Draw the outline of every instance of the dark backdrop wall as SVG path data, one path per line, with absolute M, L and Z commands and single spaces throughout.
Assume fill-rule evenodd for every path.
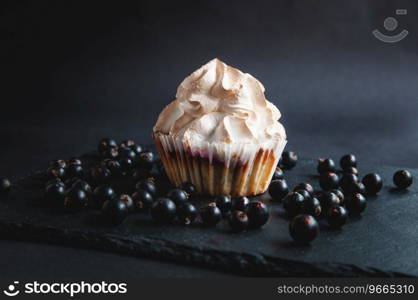
M 44 167 L 49 158 L 80 154 L 93 148 L 100 137 L 109 136 L 119 139 L 129 137 L 150 144 L 150 131 L 161 109 L 174 98 L 177 86 L 185 76 L 214 57 L 253 75 L 265 85 L 267 98 L 276 104 L 282 112 L 282 121 L 288 131 L 289 147 L 308 159 L 323 156 L 337 157 L 348 152 L 356 153 L 363 162 L 418 167 L 417 153 L 418 105 L 417 93 L 418 73 L 418 3 L 414 1 L 289 1 L 210 1 L 50 1 L 0 1 L 1 68 L 2 82 L 0 91 L 1 170 L 1 174 L 22 175 L 26 170 Z M 370 32 L 376 28 L 385 33 L 382 22 L 391 15 L 399 21 L 395 34 L 406 28 L 410 33 L 403 41 L 392 44 L 380 42 Z M 395 9 L 408 9 L 408 15 L 396 16 Z

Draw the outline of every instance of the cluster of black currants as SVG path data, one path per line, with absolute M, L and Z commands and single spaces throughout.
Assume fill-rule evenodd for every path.
M 138 180 L 149 177 L 150 171 L 155 163 L 154 154 L 149 151 L 145 151 L 141 145 L 137 144 L 132 140 L 127 140 L 118 144 L 112 139 L 105 138 L 100 141 L 97 149 L 100 157 L 100 162 L 96 165 L 92 167 L 85 167 L 80 159 L 74 158 L 67 160 L 60 159 L 52 161 L 46 172 L 47 181 L 45 185 L 45 197 L 50 207 L 67 212 L 74 212 L 79 211 L 85 207 L 102 208 L 105 214 L 110 211 L 115 215 L 115 223 L 122 219 L 129 212 L 133 209 L 133 201 L 131 196 L 122 193 L 118 196 L 111 186 L 110 181 L 123 176 L 129 176 Z M 141 195 L 145 198 L 150 195 Z
M 290 234 L 295 241 L 299 243 L 308 243 L 314 240 L 317 236 L 319 232 L 318 219 L 326 219 L 328 224 L 331 228 L 338 229 L 345 225 L 349 215 L 359 215 L 364 211 L 367 205 L 366 196 L 371 195 L 376 195 L 382 188 L 383 184 L 381 176 L 376 173 L 371 173 L 364 176 L 360 182 L 356 159 L 354 155 L 350 154 L 341 157 L 340 162 L 341 170 L 337 170 L 336 166 L 333 160 L 329 158 L 318 160 L 317 170 L 319 174 L 319 185 L 322 191 L 314 191 L 314 188 L 308 183 L 302 183 L 298 185 L 290 192 L 286 181 L 283 177 L 281 170 L 276 170 L 269 188 L 269 193 L 273 199 L 282 203 L 287 215 L 292 218 L 289 227 Z M 412 183 L 412 176 L 407 170 L 402 170 L 395 173 L 393 179 L 396 186 L 403 189 L 409 187 Z
M 166 197 L 157 199 L 151 209 L 151 216 L 156 222 L 163 223 L 170 223 L 176 221 L 184 225 L 189 225 L 198 221 L 199 217 L 202 224 L 209 227 L 217 225 L 222 219 L 226 219 L 234 232 L 240 232 L 249 229 L 256 229 L 262 227 L 267 221 L 269 217 L 269 212 L 267 206 L 263 203 L 259 201 L 251 201 L 246 197 L 239 197 L 232 200 L 229 196 L 221 196 L 214 198 L 212 202 L 202 207 L 198 210 L 189 200 L 190 193 L 180 189 L 174 189 L 169 191 Z M 194 186 L 189 183 L 184 183 L 181 187 L 187 186 L 189 189 Z

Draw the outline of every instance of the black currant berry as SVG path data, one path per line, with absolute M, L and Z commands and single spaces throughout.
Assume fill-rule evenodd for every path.
M 328 209 L 326 217 L 327 221 L 331 228 L 335 228 L 336 229 L 341 228 L 346 222 L 348 218 L 348 212 L 343 206 L 335 205 L 333 206 L 332 206 Z
M 357 175 L 359 174 L 358 169 L 355 167 L 349 167 L 345 169 L 344 168 L 343 173 L 347 173 Z
M 136 145 L 132 145 L 128 147 L 135 152 L 137 156 L 144 151 L 144 148 L 140 145 L 138 144 L 134 144 Z
M 276 168 L 273 174 L 272 179 L 273 180 L 280 179 L 284 179 L 284 174 L 283 170 L 279 167 L 276 167 Z
M 116 195 L 114 191 L 110 186 L 102 185 L 103 186 L 99 186 L 94 189 L 93 194 L 89 202 L 89 206 L 96 208 L 98 208 L 102 207 L 103 203 L 107 201 L 107 200 L 111 200 L 116 198 Z
M 133 200 L 137 211 L 148 211 L 151 207 L 154 201 L 153 195 L 147 191 L 145 190 L 137 190 L 132 196 L 132 200 Z
M 268 221 L 269 217 L 269 211 L 267 207 L 263 202 L 259 201 L 253 201 L 248 204 L 246 209 L 246 213 L 249 219 L 249 227 L 253 229 L 261 228 Z
M 133 162 L 136 158 L 136 153 L 131 148 L 127 147 L 122 147 L 118 149 L 119 154 L 119 158 L 121 159 L 128 158 L 132 160 Z
M 340 181 L 340 185 L 343 189 L 344 190 L 348 189 L 350 186 L 358 182 L 359 181 L 357 175 L 350 173 L 344 173 L 341 178 Z
M 59 159 L 55 160 L 54 160 L 50 162 L 50 167 L 55 168 L 66 168 L 67 164 L 65 160 Z
M 112 159 L 110 160 L 118 159 L 119 157 L 119 152 L 117 148 L 110 148 L 102 152 L 101 153 L 102 158 L 107 159 Z
M 92 195 L 92 190 L 90 185 L 85 181 L 80 179 L 78 180 L 72 184 L 71 188 L 80 189 L 84 191 L 87 195 L 88 197 L 91 193 Z
M 318 158 L 317 170 L 319 174 L 333 172 L 335 172 L 336 168 L 335 164 L 333 160 L 329 158 L 320 158 L 319 160 Z
M 60 178 L 61 179 L 65 177 L 66 173 L 64 168 L 60 167 L 49 167 L 46 172 L 46 175 L 48 179 Z
M 298 189 L 300 190 L 295 190 L 295 192 L 297 192 L 302 195 L 305 199 L 308 199 L 312 197 L 310 193 L 307 190 L 303 189 Z
M 329 173 L 325 173 L 321 174 L 319 181 L 319 183 L 322 189 L 325 190 L 330 190 L 335 189 L 339 187 L 339 178 L 337 174 L 336 173 L 328 172 Z
M 66 176 L 69 178 L 73 177 L 84 178 L 84 171 L 82 165 L 73 164 L 69 164 L 67 167 L 66 172 Z
M 107 200 L 103 203 L 102 210 L 102 214 L 106 222 L 113 225 L 117 225 L 123 222 L 123 220 L 127 217 L 128 213 L 128 209 L 125 202 L 124 201 L 117 198 L 113 199 Z
M 128 212 L 133 212 L 135 209 L 135 205 L 132 198 L 129 195 L 125 194 L 121 194 L 119 197 L 120 200 L 124 201 L 128 210 Z
M 149 170 L 152 168 L 154 161 L 154 155 L 152 152 L 148 151 L 146 152 L 144 152 L 140 153 L 140 154 L 137 161 L 138 161 L 138 166 L 141 168 Z
M 214 199 L 216 205 L 221 211 L 223 215 L 225 215 L 229 213 L 231 211 L 232 207 L 232 201 L 230 197 L 228 196 L 219 196 Z
M 318 236 L 319 232 L 319 225 L 315 218 L 310 215 L 302 214 L 293 218 L 289 225 L 289 230 L 290 234 L 294 241 L 300 244 L 308 244 L 314 240 Z
M 405 189 L 412 185 L 413 181 L 413 177 L 411 173 L 409 171 L 405 170 L 400 170 L 396 172 L 393 177 L 393 181 L 398 188 L 401 189 Z
M 192 204 L 188 202 L 186 202 L 179 206 L 177 210 L 177 217 L 180 223 L 184 225 L 188 225 L 192 224 L 195 220 L 198 214 L 196 207 Z
M 179 188 L 185 191 L 189 196 L 193 196 L 196 192 L 196 188 L 192 183 L 188 182 L 185 182 L 181 184 Z
M 118 148 L 118 146 L 115 140 L 107 138 L 105 138 L 101 140 L 98 145 L 98 152 L 101 153 L 104 151 L 106 151 L 108 149 L 114 148 Z
M 214 226 L 221 220 L 222 216 L 221 210 L 217 207 L 215 203 L 209 203 L 208 205 L 200 209 L 200 216 L 204 225 L 209 226 Z
M 1 178 L 0 181 L 0 195 L 2 194 L 6 194 L 10 191 L 11 187 L 11 182 L 6 178 Z
M 232 204 L 232 210 L 238 210 L 245 211 L 247 206 L 250 202 L 248 198 L 244 196 L 240 197 L 238 197 L 233 199 Z
M 349 196 L 345 198 L 345 204 L 347 208 L 351 215 L 352 214 L 357 215 L 362 213 L 365 209 L 367 205 L 367 202 L 365 197 L 360 193 L 356 193 Z
M 348 154 L 343 156 L 342 156 L 340 160 L 340 165 L 343 170 L 344 170 L 351 167 L 357 167 L 357 163 L 356 158 L 353 154 Z
M 45 190 L 45 197 L 48 203 L 53 207 L 58 207 L 61 205 L 64 198 L 65 192 L 65 188 L 62 184 L 56 183 L 58 184 L 52 184 L 47 186 Z
M 381 190 L 383 186 L 383 182 L 381 177 L 379 174 L 375 173 L 370 173 L 363 177 L 362 182 L 364 184 L 367 194 L 371 195 L 375 195 Z
M 279 164 L 285 169 L 291 169 L 296 166 L 298 158 L 297 154 L 295 152 L 291 151 L 284 151 L 282 154 L 281 159 Z
M 339 201 L 339 205 L 343 205 L 344 203 L 344 201 L 345 197 L 343 192 L 339 189 L 334 189 L 330 191 L 330 192 L 334 194 L 338 197 Z
M 312 195 L 314 194 L 314 189 L 311 184 L 307 183 L 301 183 L 296 186 L 295 186 L 293 191 L 301 190 L 303 189 L 307 191 Z
M 169 223 L 173 221 L 176 215 L 176 205 L 172 200 L 165 198 L 158 198 L 153 204 L 151 210 L 151 215 L 154 220 L 159 223 Z
M 132 170 L 134 166 L 134 163 L 132 159 L 128 158 L 121 158 L 119 161 L 121 173 L 122 175 L 126 175 L 130 173 Z
M 117 177 L 122 175 L 122 167 L 119 161 L 114 160 L 110 160 L 106 162 L 106 168 L 108 168 L 111 173 L 112 177 Z
M 232 212 L 230 216 L 228 218 L 228 222 L 230 227 L 233 232 L 239 232 L 244 231 L 248 229 L 250 224 L 248 216 L 245 212 L 237 210 Z
M 63 203 L 63 209 L 67 212 L 75 212 L 79 211 L 84 208 L 87 204 L 87 195 L 84 190 L 77 188 L 71 188 L 70 190 L 66 192 Z
M 69 159 L 68 164 L 81 165 L 82 165 L 82 162 L 79 158 L 73 157 Z
M 344 189 L 344 193 L 347 195 L 358 193 L 360 193 L 364 195 L 366 194 L 366 189 L 363 183 L 361 182 L 357 182 L 350 185 Z
M 142 180 L 137 183 L 136 186 L 135 186 L 137 190 L 142 189 L 147 191 L 153 195 L 154 196 L 156 195 L 157 189 L 153 179 L 149 178 L 148 179 Z
M 180 189 L 175 188 L 175 189 L 170 190 L 167 194 L 166 197 L 172 200 L 177 205 L 179 205 L 188 201 L 188 196 L 186 192 Z
M 289 216 L 294 216 L 303 212 L 305 199 L 303 195 L 302 195 L 297 192 L 292 192 L 285 196 L 282 200 L 283 206 L 286 212 Z
M 111 178 L 111 174 L 110 170 L 105 167 L 99 166 L 95 166 L 91 171 L 91 177 L 94 182 L 98 184 L 106 183 Z
M 322 209 L 320 202 L 317 198 L 313 197 L 309 197 L 311 198 L 305 199 L 303 208 L 303 212 L 306 214 L 307 214 L 311 215 L 315 217 L 319 217 L 321 215 Z
M 334 193 L 329 191 L 325 191 L 318 195 L 318 199 L 325 214 L 329 207 L 342 204 L 339 197 L 335 194 Z
M 277 180 L 272 180 L 269 186 L 269 193 L 273 200 L 280 202 L 289 192 L 289 188 L 286 181 L 284 179 L 281 179 Z
M 128 147 L 135 146 L 135 144 L 136 144 L 134 140 L 130 139 L 129 139 L 122 141 L 119 145 L 119 147 L 123 148 L 124 147 Z

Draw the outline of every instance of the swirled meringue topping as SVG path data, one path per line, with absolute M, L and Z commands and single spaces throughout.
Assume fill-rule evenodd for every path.
M 153 129 L 154 134 L 158 133 L 167 134 L 179 138 L 192 145 L 204 142 L 217 142 L 229 144 L 235 143 L 246 144 L 258 144 L 271 141 L 277 142 L 286 140 L 286 134 L 283 126 L 278 121 L 281 115 L 277 107 L 265 98 L 263 85 L 251 75 L 229 66 L 218 59 L 213 59 L 184 79 L 177 89 L 176 99 L 163 109 Z

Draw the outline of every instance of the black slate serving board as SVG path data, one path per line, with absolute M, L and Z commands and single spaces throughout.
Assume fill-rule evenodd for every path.
M 130 215 L 121 225 L 112 228 L 101 221 L 99 211 L 89 210 L 73 214 L 64 214 L 51 211 L 43 205 L 43 172 L 35 173 L 16 182 L 10 196 L 0 201 L 0 238 L 49 243 L 73 247 L 87 248 L 124 254 L 213 268 L 248 276 L 418 276 L 418 220 L 416 216 L 418 209 L 417 186 L 412 186 L 409 190 L 401 191 L 393 189 L 392 176 L 397 169 L 392 167 L 360 166 L 360 173 L 365 174 L 372 171 L 379 172 L 383 177 L 385 185 L 378 197 L 368 197 L 368 207 L 361 217 L 352 217 L 342 230 L 330 230 L 322 220 L 320 236 L 309 246 L 299 246 L 293 243 L 288 233 L 288 221 L 280 204 L 270 202 L 270 196 L 267 194 L 256 197 L 268 203 L 271 213 L 268 224 L 262 229 L 236 234 L 230 232 L 227 224 L 223 221 L 215 228 L 205 228 L 200 225 L 188 226 L 154 224 L 150 216 L 139 214 Z M 295 168 L 286 172 L 285 177 L 291 187 L 301 182 L 310 182 L 317 188 L 316 162 L 309 160 L 300 160 Z M 86 164 L 92 164 L 98 158 L 93 154 L 86 154 L 82 158 Z M 207 198 L 196 199 L 197 205 L 206 204 Z M 414 177 L 418 178 L 418 170 L 410 170 Z

